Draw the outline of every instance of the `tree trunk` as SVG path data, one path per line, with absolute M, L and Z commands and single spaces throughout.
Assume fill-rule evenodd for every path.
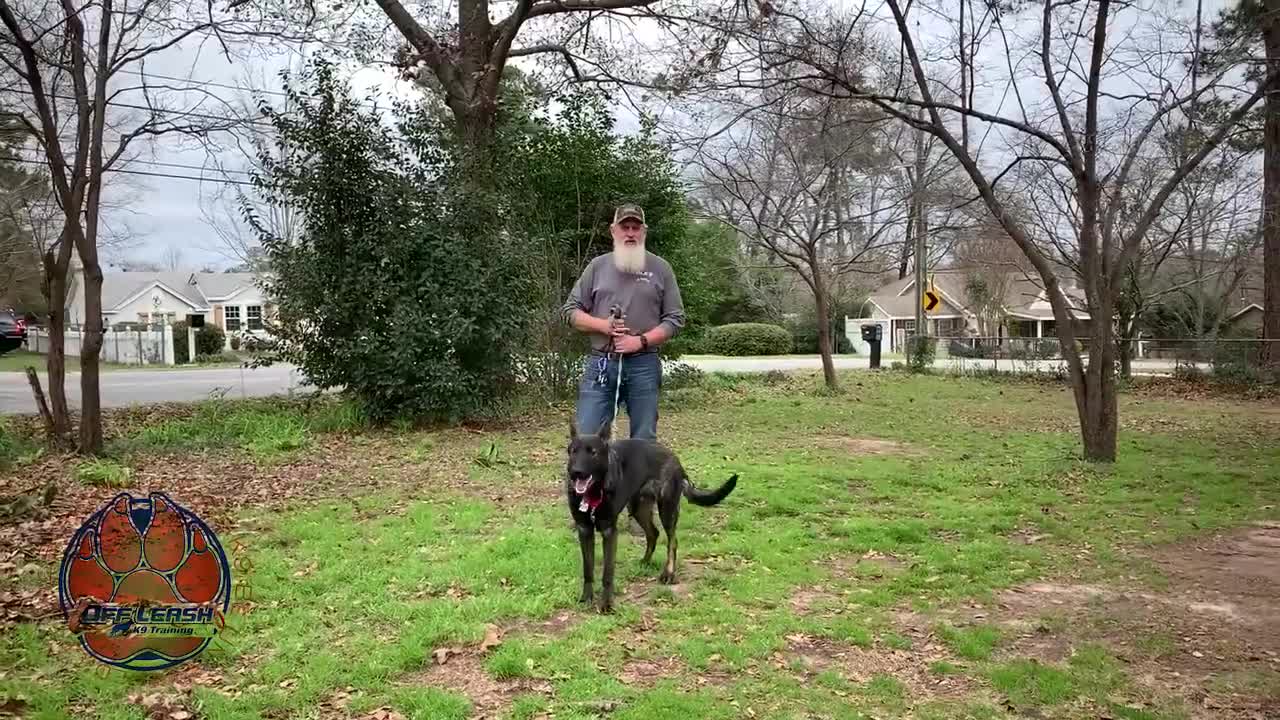
M 1120 375 L 1123 379 L 1128 380 L 1132 378 L 1132 365 L 1133 343 L 1137 322 L 1132 318 L 1127 318 L 1122 315 L 1120 319 L 1121 326 L 1124 330 L 1120 339 L 1119 349 Z
M 1280 367 L 1280 89 L 1273 88 L 1265 95 L 1263 215 L 1264 266 L 1263 339 L 1271 341 L 1263 343 L 1263 362 L 1274 368 Z M 1280 0 L 1266 0 L 1263 27 L 1268 74 L 1280 70 Z
M 1082 376 L 1083 392 L 1076 393 L 1078 412 L 1080 417 L 1085 459 L 1096 462 L 1115 462 L 1117 450 L 1118 406 L 1115 374 L 1116 344 L 1110 321 L 1096 319 L 1092 324 L 1088 366 Z M 1100 279 L 1100 296 L 1096 304 L 1097 312 L 1090 315 L 1094 318 L 1108 318 L 1113 315 L 1114 305 L 1109 295 L 1111 289 L 1105 286 L 1105 280 Z
M 829 299 L 827 295 L 827 288 L 820 272 L 815 267 L 813 286 L 817 316 L 817 329 L 819 350 L 822 362 L 824 379 L 827 388 L 834 391 L 838 389 L 838 382 L 834 367 L 832 356 L 832 345 L 830 327 Z
M 52 416 L 49 410 L 44 393 L 41 388 L 38 376 L 33 366 L 26 366 L 26 373 L 39 414 L 44 424 L 47 436 L 51 438 L 55 437 L 54 425 Z
M 103 449 L 103 441 L 99 387 L 99 355 L 103 340 L 101 296 L 103 277 L 95 249 L 85 263 L 84 271 L 85 293 L 85 314 L 86 328 L 80 354 L 81 370 L 81 402 L 80 453 L 99 455 Z
M 53 427 L 49 440 L 55 448 L 65 449 L 70 444 L 71 426 L 65 387 L 65 313 L 71 243 L 66 242 L 65 233 L 62 238 L 56 255 L 52 247 L 44 255 L 44 278 L 42 284 L 46 302 L 50 345 L 46 358 L 46 366 Z

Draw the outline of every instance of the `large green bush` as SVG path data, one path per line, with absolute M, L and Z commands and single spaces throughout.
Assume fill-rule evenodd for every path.
M 399 106 L 390 123 L 351 96 L 330 65 L 321 61 L 304 74 L 302 90 L 289 83 L 290 113 L 280 115 L 264 104 L 262 109 L 276 130 L 276 147 L 259 154 L 264 170 L 253 178 L 262 194 L 297 210 L 299 238 L 279 238 L 246 206 L 245 213 L 269 258 L 273 273 L 264 290 L 279 301 L 276 348 L 257 359 L 260 365 L 282 359 L 296 363 L 317 388 L 342 387 L 359 401 L 361 412 L 377 423 L 403 418 L 445 422 L 490 414 L 516 393 L 514 354 L 524 348 L 528 320 L 533 308 L 528 286 L 528 238 L 519 222 L 504 222 L 508 208 L 501 193 L 457 153 L 451 129 L 430 106 Z
M 735 323 L 715 327 L 707 332 L 704 346 L 707 352 L 720 355 L 739 356 L 782 355 L 792 352 L 792 337 L 786 328 L 776 325 L 760 323 Z

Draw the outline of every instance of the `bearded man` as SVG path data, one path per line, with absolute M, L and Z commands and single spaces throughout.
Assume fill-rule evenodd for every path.
M 631 437 L 656 440 L 662 365 L 656 349 L 683 329 L 686 318 L 676 278 L 669 262 L 645 249 L 646 226 L 644 210 L 634 203 L 617 206 L 610 229 L 614 244 L 612 252 L 594 258 L 583 271 L 561 311 L 565 320 L 591 338 L 591 349 L 580 380 L 576 419 L 581 432 L 593 433 L 614 421 L 615 399 L 627 409 Z M 614 306 L 621 309 L 621 319 L 611 319 L 609 313 Z

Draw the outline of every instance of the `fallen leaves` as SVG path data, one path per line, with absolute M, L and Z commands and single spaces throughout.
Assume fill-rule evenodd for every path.
M 0 625 L 5 625 L 32 621 L 56 616 L 60 618 L 61 612 L 56 589 L 40 588 L 31 590 L 7 590 L 0 593 Z
M 359 716 L 356 720 L 405 720 L 403 715 L 386 706 L 384 706 L 364 715 Z
M 502 641 L 501 639 L 502 631 L 495 625 L 491 624 L 487 624 L 484 638 L 479 647 L 479 652 L 484 653 L 501 645 Z
M 501 645 L 503 632 L 498 626 L 491 623 L 485 625 L 485 635 L 474 651 L 479 654 L 484 654 Z M 451 657 L 462 655 L 463 651 L 453 647 L 442 647 L 432 651 L 432 657 L 437 665 L 445 665 Z
M 148 720 L 193 720 L 194 714 L 185 707 L 186 698 L 182 696 L 176 697 L 170 696 L 160 693 L 135 693 L 126 697 L 126 702 L 140 706 L 145 710 Z

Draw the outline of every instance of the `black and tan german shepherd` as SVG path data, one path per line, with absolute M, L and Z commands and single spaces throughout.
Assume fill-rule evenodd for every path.
M 603 579 L 600 612 L 612 612 L 617 522 L 625 507 L 645 531 L 646 547 L 643 562 L 650 563 L 659 536 L 652 517 L 656 505 L 667 539 L 667 557 L 659 581 L 666 584 L 675 583 L 677 546 L 676 531 L 681 496 L 700 506 L 714 506 L 726 498 L 736 486 L 738 475 L 734 475 L 713 492 L 695 488 L 677 457 L 671 450 L 654 441 L 635 439 L 612 440 L 609 421 L 594 434 L 580 434 L 572 419 L 567 453 L 566 496 L 578 535 L 582 554 L 583 584 L 580 602 L 589 604 L 593 602 L 594 534 L 598 529 L 603 539 Z

